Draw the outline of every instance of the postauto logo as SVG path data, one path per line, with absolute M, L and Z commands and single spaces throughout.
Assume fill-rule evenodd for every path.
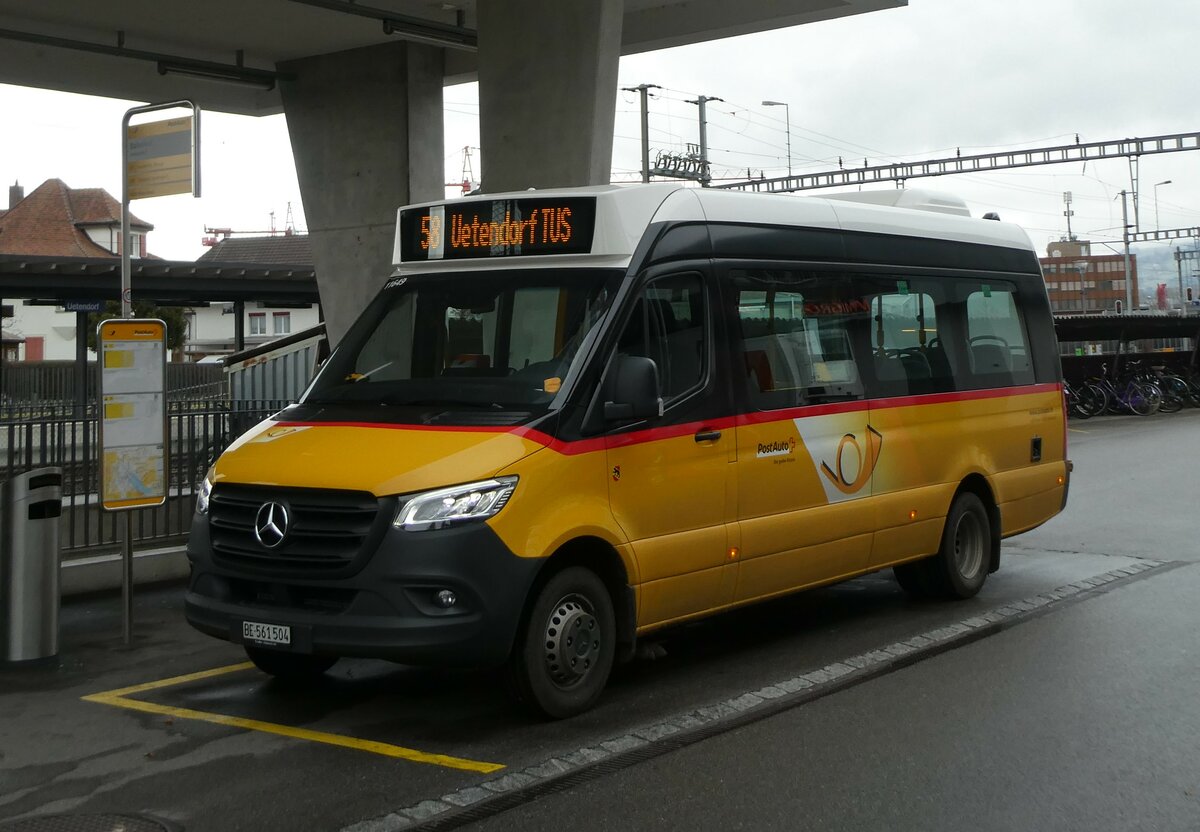
M 795 437 L 791 437 L 785 440 L 780 440 L 764 443 L 758 443 L 757 448 L 757 458 L 765 458 L 792 455 L 794 453 L 797 443 Z

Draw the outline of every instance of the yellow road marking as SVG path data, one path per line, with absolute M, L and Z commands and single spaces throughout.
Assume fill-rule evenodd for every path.
M 86 701 L 148 713 L 256 731 L 352 749 L 415 762 L 480 773 L 490 773 L 503 769 L 504 765 L 430 753 L 395 745 L 336 734 L 257 720 L 159 704 L 128 698 L 132 694 L 169 687 L 251 668 L 254 664 L 246 662 L 80 697 Z
M 123 697 L 151 690 L 174 686 L 248 669 L 254 667 L 253 662 L 245 662 L 168 678 L 96 694 L 83 698 L 92 702 L 95 697 L 111 698 L 116 697 Z
M 1069 428 L 1070 433 L 1071 432 L 1080 433 L 1086 434 L 1091 432 L 1089 431 L 1083 430 L 1076 428 Z

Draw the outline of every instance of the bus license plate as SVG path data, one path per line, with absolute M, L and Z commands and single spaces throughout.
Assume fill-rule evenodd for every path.
M 290 626 L 269 624 L 249 621 L 243 621 L 243 639 L 261 643 L 287 645 L 291 644 Z

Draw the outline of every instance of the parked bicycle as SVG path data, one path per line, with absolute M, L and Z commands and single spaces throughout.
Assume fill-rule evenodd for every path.
M 1097 386 L 1106 396 L 1105 413 L 1130 413 L 1141 416 L 1145 416 L 1158 412 L 1163 400 L 1162 391 L 1157 385 L 1144 379 L 1140 371 L 1133 373 L 1127 372 L 1115 382 L 1107 377 L 1107 365 L 1102 365 L 1102 376 L 1088 379 L 1088 383 Z
M 1107 405 L 1107 396 L 1103 389 L 1097 385 L 1087 382 L 1078 382 L 1074 384 L 1064 379 L 1064 386 L 1069 416 L 1083 420 L 1104 412 Z

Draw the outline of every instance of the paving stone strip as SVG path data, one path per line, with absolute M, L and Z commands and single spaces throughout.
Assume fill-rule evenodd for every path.
M 766 715 L 817 697 L 823 689 L 844 687 L 863 677 L 872 678 L 891 665 L 912 663 L 923 653 L 938 652 L 954 643 L 972 641 L 988 628 L 997 628 L 1029 616 L 1048 606 L 1169 564 L 1161 561 L 1140 560 L 1125 567 L 1095 576 L 947 625 L 715 703 L 710 704 L 549 759 L 519 771 L 512 771 L 469 787 L 345 827 L 341 832 L 390 832 L 423 828 L 447 828 L 487 816 L 479 811 L 495 800 L 497 812 L 515 805 L 513 798 L 518 791 L 536 790 L 623 755 L 641 758 L 656 745 L 669 745 L 664 751 L 683 746 L 685 734 L 717 734 L 724 723 L 744 724 L 760 710 Z

